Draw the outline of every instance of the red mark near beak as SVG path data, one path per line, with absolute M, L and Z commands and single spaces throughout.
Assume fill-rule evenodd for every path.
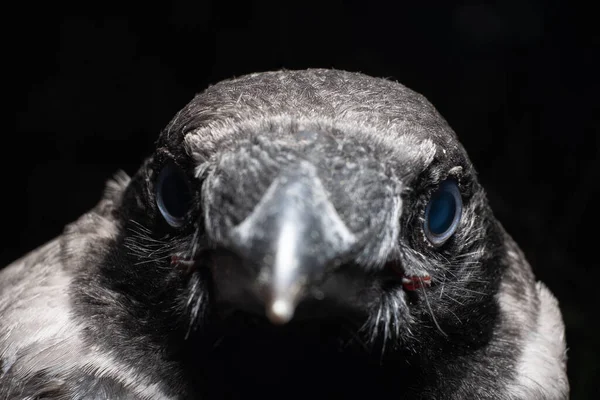
M 402 279 L 403 288 L 408 291 L 413 291 L 422 288 L 431 287 L 431 279 L 429 275 L 425 276 L 403 276 Z
M 195 266 L 195 261 L 179 257 L 180 256 L 173 255 L 172 254 L 170 263 L 172 266 L 182 270 L 189 274 L 194 268 Z

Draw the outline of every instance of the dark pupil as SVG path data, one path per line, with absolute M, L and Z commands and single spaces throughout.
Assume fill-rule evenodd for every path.
M 440 235 L 446 232 L 452 224 L 455 215 L 456 205 L 454 196 L 448 192 L 442 192 L 437 194 L 432 198 L 429 213 L 428 223 L 430 232 L 436 235 Z
M 162 183 L 161 190 L 161 199 L 165 209 L 172 217 L 179 219 L 184 217 L 188 208 L 190 200 L 190 196 L 189 189 L 184 178 L 175 171 L 169 171 Z

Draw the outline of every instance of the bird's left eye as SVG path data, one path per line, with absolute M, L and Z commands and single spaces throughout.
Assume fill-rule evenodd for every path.
M 181 227 L 185 222 L 185 218 L 191 205 L 192 199 L 192 194 L 188 179 L 184 173 L 175 165 L 171 163 L 166 165 L 159 174 L 156 186 L 156 197 L 157 205 L 162 215 L 168 224 L 174 227 Z
M 446 242 L 454 233 L 456 230 L 462 214 L 462 199 L 456 181 L 449 179 L 442 182 L 439 187 L 433 194 L 430 199 L 425 212 L 425 233 L 429 241 L 435 246 L 439 246 Z

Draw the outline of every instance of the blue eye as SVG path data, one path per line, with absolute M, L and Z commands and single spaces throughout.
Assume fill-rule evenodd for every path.
M 188 213 L 192 200 L 192 192 L 187 177 L 178 167 L 173 164 L 167 164 L 160 173 L 157 180 L 156 193 L 157 205 L 162 215 L 168 224 L 174 227 L 179 227 L 184 224 L 186 215 Z
M 425 233 L 429 241 L 435 246 L 439 246 L 446 242 L 454 233 L 456 230 L 462 214 L 462 199 L 457 184 L 454 180 L 446 180 L 440 184 L 439 188 L 432 195 L 425 212 Z

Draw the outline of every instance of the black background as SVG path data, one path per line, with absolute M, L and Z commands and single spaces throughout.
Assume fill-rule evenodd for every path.
M 500 5 L 444 2 L 405 6 L 366 1 L 352 5 L 346 2 L 296 3 L 281 1 L 256 3 L 196 2 L 191 6 L 172 3 L 154 7 L 147 5 L 120 5 L 112 18 L 90 7 L 74 16 L 66 16 L 71 10 L 26 3 L 21 10 L 4 13 L 4 103 L 15 106 L 1 146 L 3 233 L 0 266 L 60 234 L 63 226 L 93 206 L 102 192 L 105 180 L 120 168 L 132 174 L 151 150 L 157 135 L 175 113 L 208 84 L 246 73 L 283 68 L 334 67 L 394 79 L 427 96 L 458 134 L 474 162 L 498 218 L 523 248 L 537 275 L 557 295 L 566 320 L 572 400 L 590 398 L 598 388 L 600 343 L 594 304 L 600 276 L 598 262 L 597 186 L 600 180 L 599 141 L 599 84 L 596 60 L 600 49 L 594 13 L 550 1 L 505 1 Z

